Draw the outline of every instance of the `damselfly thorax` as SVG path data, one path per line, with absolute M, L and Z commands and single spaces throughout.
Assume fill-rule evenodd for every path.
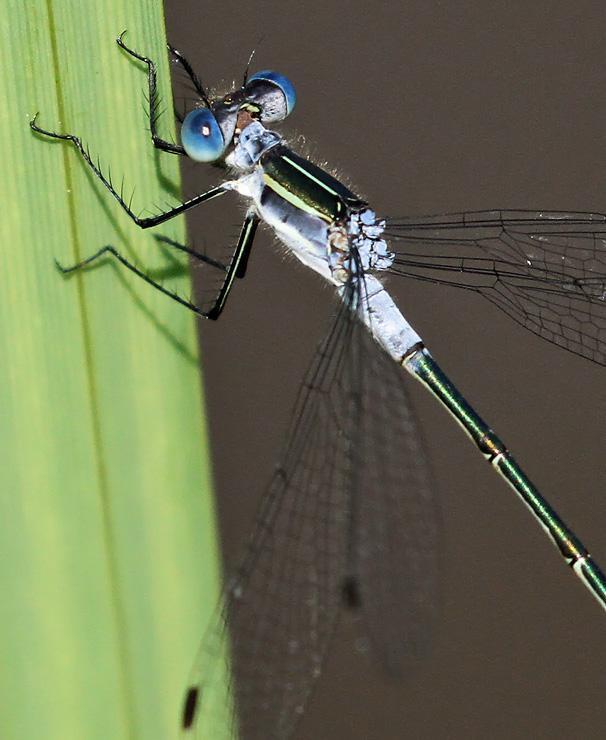
M 359 314 L 379 343 L 397 360 L 401 360 L 411 346 L 420 341 L 378 279 L 367 273 L 387 269 L 392 265 L 394 257 L 382 236 L 385 226 L 366 202 L 325 171 L 291 151 L 277 133 L 266 130 L 261 123 L 252 120 L 237 137 L 233 151 L 226 159 L 226 163 L 239 176 L 231 182 L 234 190 L 251 200 L 256 213 L 270 227 L 285 246 L 304 264 L 335 285 L 341 294 L 347 284 L 364 276 L 363 290 L 358 290 Z

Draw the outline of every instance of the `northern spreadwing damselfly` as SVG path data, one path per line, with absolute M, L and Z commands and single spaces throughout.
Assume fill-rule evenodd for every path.
M 601 605 L 606 607 L 606 579 L 583 545 L 521 470 L 504 444 L 458 392 L 396 306 L 380 278 L 388 276 L 457 287 L 483 297 L 528 330 L 547 341 L 598 364 L 606 365 L 606 215 L 566 211 L 494 210 L 421 217 L 384 218 L 332 175 L 293 151 L 271 127 L 291 114 L 296 99 L 293 85 L 281 74 L 267 70 L 244 76 L 242 84 L 222 96 L 212 97 L 179 51 L 169 50 L 197 94 L 196 106 L 181 116 L 181 145 L 162 138 L 157 131 L 156 69 L 152 61 L 124 45 L 123 34 L 117 41 L 124 51 L 148 67 L 151 141 L 159 150 L 223 167 L 227 177 L 217 186 L 156 215 L 139 216 L 75 135 L 43 129 L 35 118 L 30 125 L 36 133 L 70 142 L 129 217 L 143 229 L 156 226 L 198 205 L 228 193 L 237 193 L 250 204 L 231 258 L 225 263 L 191 247 L 164 239 L 162 243 L 187 255 L 218 275 L 218 288 L 211 302 L 194 303 L 169 290 L 111 246 L 105 246 L 80 263 L 60 269 L 69 274 L 109 255 L 134 274 L 201 317 L 218 320 L 237 281 L 244 278 L 258 224 L 267 224 L 288 251 L 332 286 L 339 299 L 334 318 L 307 371 L 296 402 L 288 440 L 262 500 L 256 526 L 241 564 L 227 583 L 215 619 L 204 638 L 183 707 L 182 729 L 185 737 L 285 738 L 294 730 L 321 670 L 341 607 L 362 615 L 374 651 L 390 673 L 400 673 L 409 654 L 423 653 L 435 615 L 438 554 L 435 504 L 416 423 L 407 400 L 405 369 L 448 409 L 492 466 L 515 491 L 556 546 L 564 560 Z

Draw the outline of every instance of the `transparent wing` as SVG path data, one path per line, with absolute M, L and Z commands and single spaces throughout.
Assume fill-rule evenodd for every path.
M 265 494 L 246 558 L 226 588 L 215 619 L 202 644 L 184 707 L 184 738 L 284 739 L 293 732 L 321 670 L 342 604 L 363 614 L 373 645 L 386 668 L 398 672 L 407 656 L 425 641 L 435 608 L 436 515 L 422 453 L 404 390 L 404 372 L 376 347 L 349 307 L 343 304 L 328 336 L 318 350 L 302 384 L 282 464 L 276 470 Z
M 287 737 L 292 731 L 311 690 L 312 683 L 319 674 L 336 620 L 339 602 L 339 583 L 343 577 L 346 533 L 343 523 L 343 495 L 347 465 L 345 457 L 347 419 L 333 390 L 345 358 L 352 323 L 344 306 L 324 343 L 317 352 L 302 385 L 295 410 L 293 426 L 282 464 L 276 470 L 265 493 L 244 562 L 228 585 L 215 620 L 201 647 L 185 706 L 184 737 L 268 739 Z
M 390 240 L 397 242 L 393 274 L 464 288 L 479 293 L 524 327 L 546 340 L 602 365 L 606 365 L 606 215 L 586 213 L 515 211 L 485 211 L 387 220 L 386 233 Z
M 359 578 L 359 603 L 373 652 L 389 674 L 402 678 L 414 667 L 414 660 L 426 654 L 438 608 L 440 514 L 420 432 L 408 398 L 407 387 L 411 380 L 402 368 L 376 344 L 367 330 L 358 324 L 359 339 L 356 345 L 361 355 L 360 369 L 361 381 L 360 405 L 356 427 L 356 475 L 352 481 L 352 505 L 354 524 L 349 544 L 355 550 L 349 570 Z

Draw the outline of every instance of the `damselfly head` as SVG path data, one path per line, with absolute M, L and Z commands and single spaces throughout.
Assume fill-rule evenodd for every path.
M 228 148 L 244 129 L 254 121 L 259 121 L 263 124 L 281 121 L 290 114 L 296 104 L 296 95 L 293 84 L 284 76 L 271 70 L 266 70 L 257 73 L 248 78 L 244 86 L 212 102 L 210 107 L 201 107 L 188 112 L 183 121 L 181 131 L 182 144 L 188 156 L 196 161 L 203 162 L 214 162 L 224 157 Z

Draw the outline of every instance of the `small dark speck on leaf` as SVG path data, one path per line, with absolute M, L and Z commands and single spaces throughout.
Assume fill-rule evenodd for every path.
M 182 724 L 183 729 L 189 729 L 192 725 L 195 717 L 199 694 L 199 688 L 194 686 L 189 688 L 183 705 Z

